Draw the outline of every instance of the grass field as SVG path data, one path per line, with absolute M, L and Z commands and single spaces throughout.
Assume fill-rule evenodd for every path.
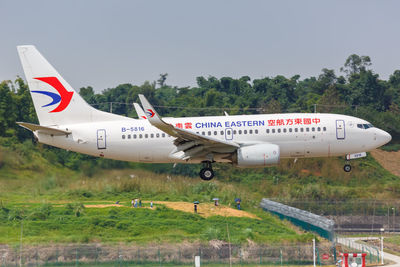
M 312 234 L 302 233 L 288 223 L 283 222 L 261 210 L 258 205 L 262 197 L 289 199 L 306 199 L 315 200 L 324 199 L 379 198 L 390 199 L 400 197 L 400 187 L 396 177 L 384 169 L 371 157 L 354 162 L 354 171 L 350 174 L 343 173 L 341 159 L 319 159 L 299 160 L 296 164 L 285 159 L 279 167 L 262 169 L 246 170 L 235 169 L 227 165 L 216 165 L 217 178 L 210 182 L 205 182 L 200 179 L 145 170 L 141 166 L 115 170 L 99 169 L 87 176 L 83 171 L 74 171 L 42 155 L 47 152 L 28 143 L 5 147 L 0 147 L 0 243 L 13 244 L 19 242 L 21 235 L 21 223 L 23 227 L 23 242 L 30 244 L 54 242 L 61 243 L 114 242 L 168 242 L 199 241 L 204 242 L 215 239 L 227 240 L 227 224 L 229 228 L 231 241 L 235 243 L 251 242 L 264 243 L 286 243 L 309 242 L 312 238 Z M 196 200 L 203 204 L 212 202 L 213 197 L 219 197 L 222 207 L 233 207 L 235 198 L 242 198 L 242 208 L 247 212 L 253 214 L 255 218 L 241 217 L 229 217 L 229 214 L 214 214 L 210 217 L 194 214 L 188 209 L 175 210 L 167 202 L 191 203 Z M 115 207 L 99 208 L 84 208 L 83 205 L 96 205 L 113 203 L 119 201 L 128 207 L 132 198 L 140 198 L 144 201 L 164 201 L 164 205 L 158 205 L 156 209 L 132 209 Z
M 23 228 L 23 242 L 29 244 L 53 242 L 62 243 L 115 242 L 134 242 L 138 243 L 155 242 L 181 242 L 187 240 L 191 241 L 228 240 L 227 233 L 227 224 L 229 227 L 231 243 L 244 243 L 249 239 L 259 243 L 270 243 L 282 241 L 297 243 L 305 241 L 309 242 L 312 238 L 311 234 L 298 233 L 287 224 L 268 214 L 261 212 L 257 214 L 258 218 L 213 216 L 205 218 L 200 215 L 171 209 L 157 203 L 156 209 L 119 207 L 97 208 L 84 208 L 78 203 L 59 205 L 53 205 L 48 203 L 40 204 L 16 204 L 3 206 L 0 212 L 0 243 L 12 244 L 20 242 L 21 234 L 21 223 Z

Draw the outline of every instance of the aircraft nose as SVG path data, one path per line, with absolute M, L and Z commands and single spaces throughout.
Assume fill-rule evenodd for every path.
M 379 129 L 379 131 L 377 133 L 377 140 L 380 146 L 384 145 L 391 141 L 392 137 L 390 134 L 385 131 Z

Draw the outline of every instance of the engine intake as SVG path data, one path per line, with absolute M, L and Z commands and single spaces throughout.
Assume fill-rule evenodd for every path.
M 280 159 L 280 149 L 278 145 L 272 144 L 257 144 L 255 145 L 245 146 L 238 149 L 237 152 L 237 167 L 264 167 L 278 164 Z

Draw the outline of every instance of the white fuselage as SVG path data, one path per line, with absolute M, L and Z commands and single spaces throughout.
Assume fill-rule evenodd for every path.
M 370 123 L 355 117 L 333 114 L 305 113 L 290 113 L 283 114 L 247 115 L 198 117 L 164 118 L 165 121 L 177 127 L 223 140 L 233 141 L 244 146 L 259 143 L 266 143 L 277 144 L 280 148 L 281 158 L 320 157 L 338 156 L 355 153 L 369 151 L 390 141 L 390 135 L 384 131 L 374 127 L 359 127 Z M 73 132 L 66 136 L 53 136 L 46 134 L 36 133 L 38 140 L 43 143 L 69 150 L 101 157 L 125 161 L 163 163 L 186 162 L 170 156 L 171 152 L 176 148 L 173 142 L 175 138 L 168 135 L 153 126 L 146 120 L 125 118 L 120 120 L 58 126 L 62 129 Z M 216 155 L 215 162 L 231 162 Z M 197 163 L 204 159 L 189 159 L 189 163 Z

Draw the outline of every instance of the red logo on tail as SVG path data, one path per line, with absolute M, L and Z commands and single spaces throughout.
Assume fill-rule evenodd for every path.
M 63 111 L 69 104 L 72 98 L 74 92 L 70 92 L 66 90 L 64 86 L 61 83 L 56 77 L 42 77 L 38 78 L 33 78 L 39 80 L 48 84 L 57 90 L 60 95 L 61 99 L 61 101 L 57 101 L 55 104 L 59 102 L 61 103 L 53 110 L 49 113 Z M 44 92 L 45 91 L 40 91 L 40 92 Z M 39 93 L 39 91 L 35 92 Z

